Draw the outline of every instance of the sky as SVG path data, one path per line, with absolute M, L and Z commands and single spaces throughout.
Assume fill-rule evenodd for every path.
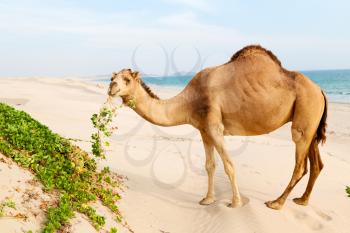
M 312 0 L 304 1 L 252 0 L 248 1 L 238 0 L 143 0 L 139 1 L 111 0 L 62 0 L 58 1 L 20 0 L 0 0 L 0 77 L 35 76 L 83 76 L 106 75 L 124 68 L 140 70 L 143 74 L 168 75 L 179 72 L 196 72 L 205 67 L 223 64 L 238 50 L 247 44 L 259 44 L 273 51 L 280 58 L 285 68 L 293 70 L 344 69 L 350 68 L 350 32 L 349 28 L 350 18 L 350 2 L 343 0 Z

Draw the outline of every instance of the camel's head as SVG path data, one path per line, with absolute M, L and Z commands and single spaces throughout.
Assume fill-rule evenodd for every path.
M 139 85 L 140 79 L 139 80 L 140 76 L 139 72 L 134 72 L 133 73 L 131 69 L 124 69 L 118 72 L 114 72 L 112 75 L 111 81 L 108 92 L 108 95 L 112 97 L 117 96 L 123 97 L 124 96 L 128 96 L 132 95 L 136 88 L 136 85 Z

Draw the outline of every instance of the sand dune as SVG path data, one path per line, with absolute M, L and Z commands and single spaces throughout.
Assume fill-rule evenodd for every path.
M 0 98 L 0 102 L 5 103 L 10 105 L 14 105 L 18 106 L 19 105 L 25 105 L 29 100 L 30 99 L 18 98 Z
M 227 137 L 227 142 L 237 169 L 239 187 L 246 203 L 243 207 L 234 209 L 226 207 L 231 197 L 231 190 L 220 160 L 216 157 L 217 167 L 215 178 L 216 202 L 209 206 L 200 206 L 198 202 L 206 192 L 207 179 L 204 167 L 204 152 L 198 132 L 189 126 L 182 126 L 167 128 L 154 126 L 142 119 L 128 108 L 121 109 L 115 123 L 120 128 L 113 140 L 106 161 L 100 161 L 100 166 L 109 165 L 112 170 L 128 177 L 127 188 L 120 203 L 120 207 L 131 228 L 138 233 L 170 232 L 205 233 L 257 232 L 261 233 L 284 232 L 304 232 L 345 233 L 349 232 L 350 202 L 344 191 L 346 185 L 350 185 L 350 159 L 349 155 L 350 143 L 350 106 L 343 104 L 330 104 L 329 115 L 328 142 L 320 149 L 325 166 L 315 186 L 309 205 L 305 207 L 294 204 L 291 199 L 302 194 L 306 186 L 307 176 L 298 184 L 291 194 L 282 210 L 277 211 L 266 208 L 263 202 L 277 198 L 290 180 L 294 164 L 294 147 L 290 135 L 290 123 L 272 134 L 256 137 Z M 63 136 L 88 140 L 92 131 L 89 119 L 92 113 L 97 112 L 100 106 L 105 100 L 106 87 L 77 80 L 26 78 L 28 79 L 0 79 L 0 101 L 4 101 L 26 111 Z M 93 228 L 78 216 L 72 223 L 73 232 L 94 232 Z M 157 88 L 156 92 L 162 97 L 168 97 L 177 94 L 174 88 Z M 7 190 L 12 187 L 6 177 L 2 177 L 0 185 Z M 10 170 L 3 170 L 17 177 L 26 176 L 26 171 L 15 172 Z M 43 220 L 30 218 L 32 224 L 40 225 Z M 85 150 L 91 149 L 87 143 L 78 143 Z M 127 232 L 121 226 L 119 232 Z M 20 182 L 19 187 L 25 187 Z M 10 223 L 6 222 L 7 226 L 11 227 Z
M 13 233 L 22 232 L 27 232 L 30 228 L 34 231 L 39 230 L 45 219 L 45 215 L 44 211 L 46 210 L 48 205 L 52 205 L 57 198 L 56 195 L 44 193 L 40 184 L 30 172 L 17 166 L 14 162 L 0 153 L 0 202 L 8 200 L 14 201 L 15 205 L 15 209 L 6 207 L 4 210 L 4 216 L 0 218 L 1 232 L 9 232 Z

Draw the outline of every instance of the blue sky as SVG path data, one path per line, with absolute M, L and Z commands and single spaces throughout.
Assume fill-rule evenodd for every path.
M 248 44 L 260 44 L 272 50 L 288 69 L 298 70 L 350 68 L 350 32 L 349 28 L 350 16 L 350 2 L 338 0 L 332 1 L 324 0 L 266 1 L 218 0 L 214 1 L 202 0 L 157 0 L 137 1 L 105 0 L 107 1 L 85 0 L 38 1 L 34 0 L 0 0 L 0 76 L 82 76 L 107 74 L 125 67 L 135 68 L 147 74 L 169 74 L 179 71 L 185 72 L 196 71 L 202 67 L 217 65 L 227 61 L 235 51 Z

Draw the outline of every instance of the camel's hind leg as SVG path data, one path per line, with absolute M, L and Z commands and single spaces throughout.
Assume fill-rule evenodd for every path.
M 306 140 L 308 139 L 304 137 L 303 132 L 295 129 L 292 129 L 293 139 L 295 141 L 296 147 L 296 161 L 292 177 L 287 187 L 280 197 L 273 201 L 266 202 L 267 207 L 274 209 L 278 209 L 282 208 L 283 205 L 290 192 L 291 192 L 294 187 L 306 173 L 307 171 L 307 156 L 311 140 Z
M 292 122 L 292 138 L 296 146 L 296 162 L 292 177 L 288 185 L 282 195 L 274 201 L 267 202 L 266 205 L 271 208 L 276 209 L 280 209 L 283 205 L 290 192 L 299 181 L 306 173 L 306 161 L 310 153 L 310 145 L 315 149 L 314 143 L 317 133 L 320 123 L 325 124 L 325 122 L 322 123 L 323 115 L 326 114 L 325 102 L 325 97 L 318 87 L 316 87 L 313 83 L 306 79 L 302 75 L 297 77 L 296 78 L 296 99 L 294 105 L 294 110 Z M 313 156 L 313 160 L 311 161 L 311 165 L 312 178 L 308 187 L 308 192 L 310 192 L 315 179 L 316 170 L 315 169 L 314 161 L 317 156 Z M 308 196 L 308 193 L 305 194 L 305 200 Z M 312 147 L 311 151 L 314 151 Z
M 294 198 L 293 200 L 296 204 L 303 205 L 307 205 L 308 203 L 309 198 L 315 182 L 323 167 L 323 164 L 320 155 L 318 147 L 318 145 L 315 139 L 314 139 L 310 147 L 309 153 L 308 155 L 310 162 L 310 175 L 306 190 L 302 196 L 303 197 L 298 198 Z

